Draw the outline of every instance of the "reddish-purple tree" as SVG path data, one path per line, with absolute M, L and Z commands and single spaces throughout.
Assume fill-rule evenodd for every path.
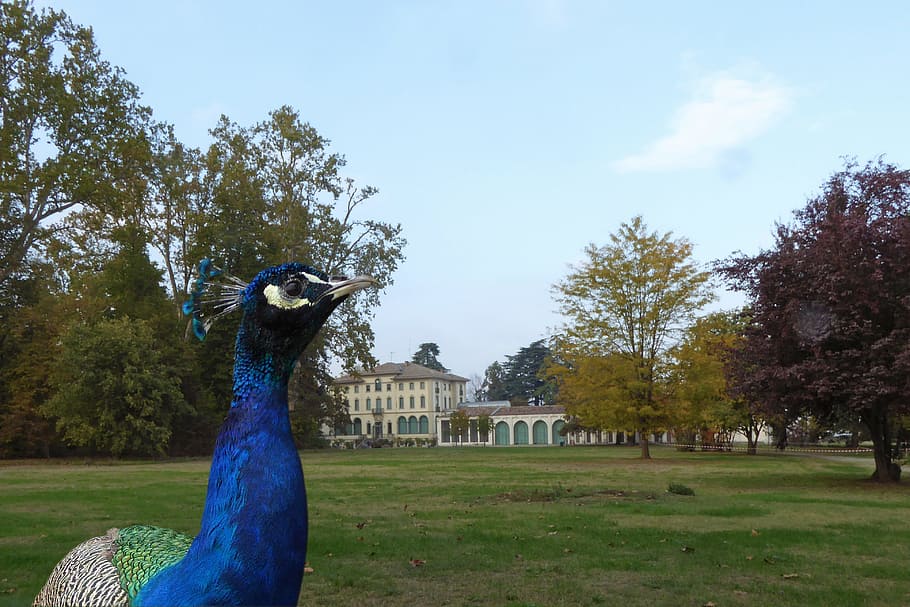
M 716 267 L 732 286 L 750 296 L 752 317 L 743 346 L 741 372 L 733 380 L 743 392 L 761 399 L 765 409 L 785 419 L 807 413 L 823 418 L 857 419 L 869 429 L 874 444 L 875 480 L 898 481 L 900 476 L 894 434 L 897 417 L 910 411 L 910 173 L 880 160 L 860 167 L 852 161 L 828 180 L 819 196 L 809 200 L 790 225 L 778 225 L 774 247 L 753 257 L 733 256 Z

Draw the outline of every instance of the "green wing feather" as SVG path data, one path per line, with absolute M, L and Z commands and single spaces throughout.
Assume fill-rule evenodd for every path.
M 130 600 L 134 599 L 140 588 L 161 570 L 181 560 L 187 552 L 194 538 L 170 529 L 141 525 L 135 525 L 120 529 L 114 545 L 113 563 L 119 573 L 121 586 L 128 593 Z

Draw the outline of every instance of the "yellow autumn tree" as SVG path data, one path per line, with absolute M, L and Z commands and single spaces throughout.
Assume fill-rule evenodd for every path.
M 702 270 L 692 259 L 692 245 L 687 239 L 674 239 L 669 232 L 661 235 L 648 229 L 641 217 L 637 216 L 610 236 L 609 244 L 599 247 L 591 243 L 585 250 L 586 259 L 553 287 L 555 298 L 565 319 L 560 336 L 556 339 L 548 372 L 559 381 L 558 401 L 585 426 L 639 432 L 642 458 L 649 458 L 649 436 L 667 427 L 671 419 L 666 389 L 670 360 L 669 351 L 675 336 L 692 322 L 697 311 L 713 299 L 708 272 Z
M 731 389 L 728 378 L 735 353 L 741 347 L 749 316 L 742 311 L 714 312 L 698 319 L 686 332 L 682 340 L 672 349 L 673 363 L 672 379 L 674 408 L 673 425 L 678 437 L 694 440 L 694 435 L 705 430 L 714 430 L 728 434 L 739 432 L 746 437 L 750 455 L 756 452 L 758 438 L 766 423 L 760 404 L 752 402 L 745 396 Z

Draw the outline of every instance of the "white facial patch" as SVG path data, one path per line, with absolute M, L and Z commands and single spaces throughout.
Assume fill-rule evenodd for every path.
M 301 274 L 309 283 L 316 284 L 330 284 L 330 283 L 322 279 L 317 276 L 310 274 L 306 272 L 302 272 Z
M 306 306 L 311 305 L 310 299 L 304 298 L 294 298 L 290 297 L 278 286 L 270 284 L 264 288 L 263 292 L 268 303 L 276 307 L 284 309 L 294 309 Z

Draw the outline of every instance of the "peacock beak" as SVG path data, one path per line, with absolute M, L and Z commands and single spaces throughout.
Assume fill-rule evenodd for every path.
M 329 282 L 330 286 L 327 290 L 323 292 L 319 298 L 321 300 L 327 297 L 331 296 L 333 301 L 368 287 L 373 286 L 378 284 L 376 280 L 369 276 L 363 275 L 348 279 L 344 277 L 332 277 Z

